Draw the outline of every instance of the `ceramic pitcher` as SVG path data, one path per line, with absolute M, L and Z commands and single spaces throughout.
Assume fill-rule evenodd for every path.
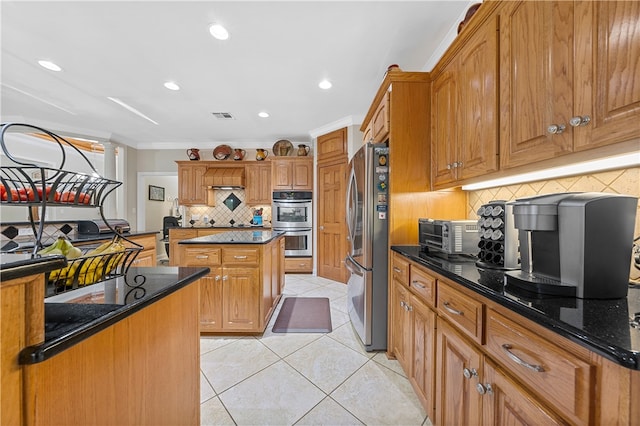
M 298 146 L 298 150 L 297 155 L 300 156 L 306 156 L 309 154 L 310 148 L 310 147 L 303 144 L 299 144 Z
M 199 149 L 195 148 L 191 148 L 186 150 L 188 157 L 191 160 L 200 160 L 200 158 Z
M 262 161 L 266 159 L 268 155 L 268 151 L 264 149 L 256 149 L 256 160 L 258 161 Z
M 239 161 L 244 159 L 246 152 L 244 149 L 234 149 L 233 160 Z

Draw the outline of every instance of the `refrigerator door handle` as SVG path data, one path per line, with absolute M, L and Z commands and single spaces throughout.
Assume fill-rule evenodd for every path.
M 354 263 L 350 258 L 351 257 L 346 257 L 345 260 L 345 265 L 348 270 L 353 274 L 363 277 L 364 275 L 360 268 L 355 268 L 353 267 Z
M 350 172 L 348 182 L 346 200 L 346 206 L 347 210 L 346 214 L 347 218 L 346 218 L 348 234 L 348 240 L 353 241 L 355 223 L 355 219 L 357 204 L 357 199 L 354 198 L 357 196 L 357 191 L 353 190 L 356 188 L 356 178 L 354 170 L 352 166 Z

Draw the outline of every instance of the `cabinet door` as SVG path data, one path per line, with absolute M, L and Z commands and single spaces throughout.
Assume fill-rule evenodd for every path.
M 413 346 L 412 367 L 410 380 L 419 398 L 422 402 L 427 411 L 427 415 L 432 419 L 434 419 L 433 409 L 435 405 L 435 350 L 436 318 L 436 314 L 417 298 L 411 295 L 411 302 L 413 321 Z
M 500 80 L 501 88 L 500 103 L 501 107 L 500 166 L 506 168 L 522 165 L 568 153 L 573 149 L 572 132 L 567 129 L 569 116 L 573 109 L 573 2 L 561 2 L 515 1 L 506 3 L 500 13 Z M 550 125 L 564 125 L 566 130 L 554 134 L 547 131 Z
M 368 142 L 372 142 L 372 123 L 369 123 L 368 125 L 363 133 L 363 139 L 362 137 L 363 144 L 367 143 Z
M 319 162 L 331 159 L 343 157 L 347 155 L 347 128 L 342 128 L 324 135 L 319 136 L 317 139 L 317 151 L 316 155 Z
M 281 190 L 285 190 L 292 189 L 293 179 L 293 173 L 290 161 L 286 160 L 272 160 L 272 186 L 274 191 Z
M 456 86 L 457 78 L 456 74 L 457 62 L 451 62 L 435 79 L 432 84 L 432 127 L 431 134 L 432 138 L 431 147 L 432 162 L 431 171 L 434 188 L 442 187 L 456 180 L 456 170 L 454 164 L 457 153 L 458 126 L 456 126 L 457 92 Z
M 410 305 L 409 293 L 408 289 L 401 284 L 394 280 L 392 285 L 393 289 L 392 300 L 392 337 L 392 345 L 393 353 L 405 372 L 410 375 L 411 367 L 411 350 L 412 338 L 411 331 L 412 329 L 411 316 L 409 309 Z
M 588 115 L 591 120 L 587 123 L 573 128 L 574 138 L 574 149 L 578 150 L 640 138 L 640 66 L 640 1 L 583 1 L 576 3 L 576 32 L 575 36 L 576 48 L 576 83 L 574 117 L 578 118 Z
M 550 411 L 541 406 L 538 401 L 525 390 L 510 379 L 492 363 L 487 360 L 484 365 L 484 371 L 481 389 L 486 392 L 483 396 L 483 424 L 488 426 L 541 425 L 562 425 L 566 423 Z
M 204 175 L 207 169 L 206 165 L 192 164 L 180 164 L 178 167 L 178 182 L 179 192 L 178 196 L 179 200 L 179 204 L 183 205 L 206 204 L 207 200 L 207 192 L 204 183 Z
M 157 266 L 155 261 L 156 257 L 155 251 L 145 250 L 141 251 L 133 262 L 131 262 L 131 266 L 140 267 L 150 267 Z
M 459 112 L 456 119 L 449 119 L 459 130 L 457 161 L 457 179 L 464 179 L 478 176 L 498 170 L 498 112 L 497 25 L 497 17 L 483 24 L 478 30 L 465 44 L 459 55 L 459 70 L 458 74 L 459 88 L 459 95 L 458 100 Z
M 211 272 L 200 280 L 200 330 L 205 332 L 222 330 L 222 271 L 220 267 L 211 267 Z
M 391 93 L 388 90 L 383 97 L 374 114 L 371 121 L 372 125 L 372 138 L 374 143 L 383 142 L 388 138 L 390 126 L 389 119 L 389 106 Z
M 268 163 L 265 164 L 261 163 L 257 164 L 246 165 L 246 176 L 245 201 L 248 205 L 269 204 L 271 203 L 272 194 L 271 187 L 271 165 Z
M 293 162 L 292 167 L 292 174 L 293 178 L 292 183 L 292 189 L 297 190 L 306 190 L 310 191 L 313 190 L 313 162 L 311 158 L 307 159 L 299 160 Z
M 254 330 L 259 331 L 261 324 L 260 318 L 261 292 L 261 285 L 258 267 L 240 267 L 236 268 L 228 267 L 223 268 L 223 304 L 222 308 L 223 318 L 223 328 L 226 330 Z
M 323 164 L 318 166 L 318 210 L 317 221 L 318 225 L 317 236 L 317 264 L 319 276 L 341 282 L 346 284 L 348 276 L 344 262 L 345 254 L 348 250 L 347 245 L 347 233 L 345 215 L 347 172 L 347 163 L 330 164 Z
M 438 319 L 437 330 L 436 385 L 436 419 L 435 424 L 442 425 L 468 425 L 481 423 L 482 398 L 476 389 L 478 378 L 482 377 L 481 364 L 481 354 L 474 346 L 458 333 L 444 320 Z M 469 377 L 465 377 L 465 371 Z

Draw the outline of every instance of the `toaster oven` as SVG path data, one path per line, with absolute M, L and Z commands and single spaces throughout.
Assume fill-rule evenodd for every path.
M 448 220 L 426 219 L 419 219 L 419 243 L 422 251 L 433 251 L 450 255 L 476 255 L 478 252 L 478 244 L 480 239 L 478 231 L 478 223 L 474 220 Z

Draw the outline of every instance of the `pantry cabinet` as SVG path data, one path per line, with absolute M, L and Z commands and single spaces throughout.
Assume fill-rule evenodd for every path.
M 636 2 L 522 2 L 505 2 L 500 11 L 500 68 L 501 168 L 505 169 L 596 147 L 630 140 L 640 137 L 640 64 L 637 60 L 640 50 L 637 35 L 640 31 L 640 4 Z
M 492 17 L 474 30 L 459 51 L 444 65 L 434 70 L 432 86 L 432 113 L 433 117 L 431 134 L 432 164 L 431 168 L 433 187 L 437 189 L 449 186 L 455 181 L 479 176 L 498 170 L 498 90 L 497 17 Z
M 178 162 L 178 203 L 181 205 L 195 205 L 207 203 L 207 190 L 204 181 L 204 176 L 208 167 L 204 164 L 196 162 Z
M 273 191 L 299 190 L 313 191 L 313 157 L 283 157 L 271 159 L 272 175 L 272 187 Z

